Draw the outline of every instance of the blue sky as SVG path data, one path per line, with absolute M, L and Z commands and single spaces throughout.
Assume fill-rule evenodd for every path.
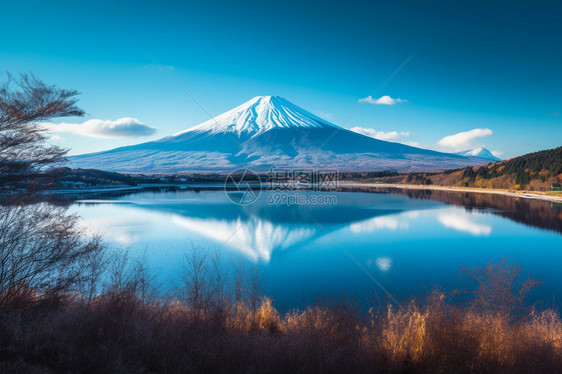
M 41 80 L 81 91 L 80 104 L 88 114 L 85 118 L 69 118 L 55 122 L 78 124 L 91 121 L 83 127 L 67 125 L 64 132 L 57 132 L 52 142 L 70 148 L 73 155 L 156 139 L 207 121 L 208 115 L 195 103 L 151 59 L 156 59 L 214 116 L 259 95 L 278 95 L 341 126 L 360 105 L 361 109 L 345 125 L 384 139 L 448 151 L 483 145 L 505 158 L 562 145 L 562 6 L 559 2 L 499 1 L 302 1 L 208 1 L 202 2 L 136 1 L 56 1 L 52 2 L 3 0 L 0 4 L 0 68 L 13 73 L 34 72 Z M 377 104 L 382 96 L 405 100 L 394 105 Z M 116 122 L 128 127 L 126 131 L 111 133 Z M 451 142 L 442 138 L 464 132 Z M 372 95 L 372 101 L 362 104 L 359 100 Z

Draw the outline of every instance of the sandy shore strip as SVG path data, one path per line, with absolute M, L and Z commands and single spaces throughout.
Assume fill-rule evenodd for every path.
M 433 190 L 457 192 L 482 193 L 489 194 L 493 194 L 524 198 L 545 200 L 548 201 L 562 203 L 562 196 L 549 195 L 544 192 L 536 191 L 521 191 L 502 189 L 488 189 L 482 188 L 460 187 L 429 185 L 399 184 L 351 182 L 349 183 L 339 183 L 338 186 L 343 187 L 363 187 L 386 188 L 411 189 L 414 190 Z

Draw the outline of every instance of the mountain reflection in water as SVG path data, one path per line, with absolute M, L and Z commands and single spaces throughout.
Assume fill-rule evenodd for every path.
M 259 268 L 270 296 L 280 305 L 287 307 L 302 307 L 317 297 L 339 298 L 347 295 L 357 297 L 360 302 L 371 300 L 377 287 L 364 271 L 368 272 L 398 299 L 424 294 L 436 285 L 459 288 L 459 270 L 464 267 L 484 266 L 491 261 L 507 258 L 518 263 L 529 274 L 537 277 L 544 283 L 536 294 L 537 299 L 551 299 L 553 293 L 562 293 L 562 281 L 557 264 L 562 263 L 561 211 L 546 201 L 516 199 L 504 196 L 434 191 L 379 191 L 371 188 L 363 190 L 330 192 L 297 191 L 293 192 L 307 195 L 320 193 L 333 194 L 337 199 L 337 204 L 317 205 L 272 205 L 267 203 L 268 191 L 263 191 L 256 202 L 244 206 L 233 204 L 221 190 L 167 190 L 160 192 L 147 191 L 108 197 L 103 200 L 80 200 L 71 206 L 89 230 L 100 233 L 111 249 L 119 250 L 126 249 L 143 256 L 165 289 L 173 289 L 181 283 L 186 251 L 193 247 L 220 251 L 225 268 L 241 259 L 248 266 Z
M 213 240 L 217 246 L 225 246 L 236 250 L 251 260 L 269 262 L 273 252 L 307 244 L 332 232 L 347 228 L 353 232 L 368 232 L 378 229 L 393 229 L 408 227 L 408 223 L 403 219 L 416 216 L 415 210 L 435 209 L 439 204 L 429 201 L 419 201 L 413 204 L 411 200 L 400 196 L 390 195 L 374 204 L 370 195 L 336 192 L 337 204 L 333 205 L 269 205 L 265 196 L 251 205 L 234 205 L 223 193 L 206 191 L 213 197 L 205 200 L 205 192 L 197 193 L 186 191 L 178 193 L 183 197 L 179 200 L 177 192 L 157 193 L 143 193 L 134 195 L 134 199 L 128 200 L 126 196 L 116 200 L 80 200 L 76 205 L 114 204 L 158 215 L 168 216 L 172 224 L 191 232 L 197 233 Z M 133 225 L 129 232 L 112 217 L 105 219 L 89 219 L 88 226 L 97 227 L 122 243 L 129 245 L 139 228 Z M 110 219 L 112 224 L 103 224 Z
M 463 207 L 464 211 L 455 208 L 437 213 L 437 220 L 445 227 L 479 236 L 491 235 L 492 226 L 474 221 L 474 213 L 490 213 L 532 226 L 562 233 L 562 208 L 548 201 L 518 198 L 508 196 L 466 192 L 427 190 L 379 189 L 370 187 L 346 187 L 335 193 L 337 200 L 336 205 L 269 205 L 264 195 L 252 205 L 234 205 L 222 191 L 187 191 L 145 192 L 130 194 L 123 194 L 119 197 L 105 200 L 80 200 L 74 205 L 122 204 L 157 214 L 170 215 L 172 224 L 191 232 L 196 232 L 211 239 L 219 246 L 225 245 L 238 251 L 251 260 L 269 262 L 274 251 L 309 243 L 331 232 L 346 229 L 353 233 L 370 232 L 381 229 L 392 230 L 408 228 L 410 220 L 424 210 L 442 208 L 437 202 Z M 109 217 L 90 221 L 90 227 L 97 227 L 121 244 L 131 244 L 140 229 L 130 226 L 130 233 L 114 218 Z M 384 199 L 371 198 L 369 193 L 385 195 Z M 212 198 L 205 198 L 206 194 L 211 194 Z M 305 194 L 311 192 L 299 191 Z

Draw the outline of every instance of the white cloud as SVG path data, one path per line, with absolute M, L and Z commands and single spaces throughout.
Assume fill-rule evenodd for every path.
M 62 123 L 58 124 L 50 123 L 44 123 L 40 124 L 49 132 L 58 133 L 72 133 L 88 137 L 101 138 L 133 138 L 153 135 L 157 130 L 142 123 L 138 119 L 126 117 L 114 121 L 110 120 L 93 119 L 85 121 L 81 124 L 71 123 Z M 51 137 L 56 137 L 56 134 Z
M 350 130 L 363 135 L 371 137 L 376 139 L 388 141 L 393 140 L 397 140 L 404 137 L 407 137 L 411 134 L 407 131 L 405 132 L 389 131 L 391 132 L 378 131 L 374 129 L 368 128 L 359 127 L 355 127 L 350 129 Z
M 499 157 L 503 156 L 505 152 L 500 150 L 490 150 L 491 153 L 495 156 L 499 158 Z
M 453 135 L 447 136 L 438 141 L 439 145 L 447 148 L 451 148 L 459 150 L 467 149 L 473 147 L 472 143 L 475 139 L 490 136 L 494 134 L 491 129 L 476 128 L 465 132 L 461 132 Z
M 387 95 L 384 95 L 377 99 L 378 98 L 374 98 L 371 96 L 367 96 L 369 97 L 359 99 L 358 101 L 364 103 L 376 104 L 381 105 L 394 105 L 398 103 L 403 103 L 407 101 L 402 99 L 398 98 L 395 99 Z
M 402 142 L 402 144 L 408 145 L 414 147 L 419 147 L 417 148 L 421 147 L 421 144 L 419 142 L 413 141 L 408 141 L 406 142 Z
M 51 140 L 57 142 L 64 142 L 65 140 L 64 138 L 56 134 L 53 134 L 49 136 L 49 140 Z

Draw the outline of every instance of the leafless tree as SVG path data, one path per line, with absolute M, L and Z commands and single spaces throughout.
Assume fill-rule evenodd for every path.
M 193 311 L 194 317 L 197 318 L 206 314 L 209 306 L 211 291 L 210 266 L 209 253 L 204 249 L 193 245 L 186 254 L 184 266 L 183 279 L 185 285 L 186 297 L 186 301 Z
M 82 260 L 103 248 L 98 238 L 89 238 L 77 226 L 77 217 L 66 213 L 66 209 L 47 204 L 42 204 L 0 206 L 0 308 L 22 299 L 22 295 L 32 292 L 36 299 L 43 299 L 47 296 L 54 296 L 78 290 L 78 285 L 87 281 L 88 274 L 82 267 Z
M 484 267 L 478 267 L 463 269 L 463 272 L 475 281 L 477 285 L 476 289 L 464 292 L 473 295 L 472 306 L 480 310 L 492 310 L 500 312 L 506 315 L 511 315 L 517 320 L 520 316 L 525 304 L 526 299 L 531 291 L 541 283 L 530 277 L 524 278 L 521 273 L 522 269 L 517 264 L 509 262 L 504 258 L 495 263 L 490 262 Z M 459 294 L 463 291 L 455 291 Z
M 81 270 L 81 277 L 79 277 L 78 289 L 80 294 L 81 300 L 88 304 L 90 304 L 101 291 L 102 280 L 107 268 L 109 259 L 100 238 L 96 236 L 92 240 L 92 250 L 85 254 L 78 263 Z
M 41 171 L 48 167 L 56 166 L 64 161 L 67 150 L 45 144 L 47 137 L 45 130 L 40 123 L 57 117 L 80 116 L 84 115 L 84 111 L 76 106 L 78 91 L 60 89 L 53 85 L 48 85 L 32 75 L 22 74 L 17 79 L 8 73 L 7 81 L 0 85 L 0 191 L 7 189 L 15 183 L 22 182 L 28 182 L 39 176 Z
M 108 260 L 109 264 L 108 275 L 108 281 L 105 286 L 106 293 L 117 295 L 120 294 L 126 294 L 137 299 L 143 303 L 149 303 L 154 301 L 157 297 L 157 288 L 154 275 L 147 265 L 147 261 L 143 256 L 131 258 L 128 250 L 124 250 L 113 253 Z
M 264 283 L 263 275 L 257 263 L 255 265 L 248 270 L 249 277 L 248 278 L 248 297 L 250 309 L 252 313 L 252 328 L 256 328 L 256 313 L 258 309 L 265 290 L 263 289 Z
M 245 265 L 243 258 L 239 256 L 232 265 L 233 271 L 234 298 L 236 305 L 237 305 L 243 302 L 245 282 L 245 274 L 246 270 Z
M 78 91 L 60 89 L 53 85 L 48 85 L 31 75 L 23 74 L 16 78 L 8 74 L 7 81 L 0 85 L 0 308 L 21 300 L 31 301 L 74 292 L 87 292 L 82 297 L 92 298 L 96 291 L 103 265 L 102 257 L 103 246 L 99 238 L 88 236 L 80 227 L 76 216 L 67 214 L 66 209 L 45 203 L 24 204 L 30 192 L 13 194 L 18 183 L 25 183 L 24 187 L 29 187 L 29 182 L 40 176 L 40 171 L 63 162 L 67 150 L 45 144 L 47 136 L 40 122 L 50 120 L 56 117 L 82 116 L 85 112 L 76 106 Z
M 222 253 L 219 248 L 215 250 L 212 254 L 210 259 L 212 272 L 212 281 L 213 307 L 218 314 L 221 315 L 223 314 L 227 304 L 227 297 L 225 289 L 227 278 L 224 272 L 224 264 L 222 258 Z

